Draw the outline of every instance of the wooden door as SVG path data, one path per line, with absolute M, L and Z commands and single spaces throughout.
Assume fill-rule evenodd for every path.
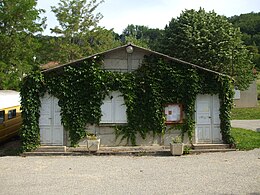
M 41 100 L 40 119 L 39 118 L 40 136 L 41 144 L 44 145 L 63 145 L 63 127 L 61 123 L 60 111 L 60 107 L 58 105 L 58 99 L 54 97 L 47 94 L 45 94 L 45 95 Z
M 206 94 L 202 95 L 198 95 L 196 101 L 196 130 L 196 143 L 221 143 L 220 123 L 219 114 L 219 109 L 220 105 L 219 103 L 219 99 L 217 95 L 213 95 Z

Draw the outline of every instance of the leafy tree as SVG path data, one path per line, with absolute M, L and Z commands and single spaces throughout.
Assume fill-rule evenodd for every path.
M 45 19 L 41 20 L 39 14 L 44 11 L 36 9 L 36 0 L 1 0 L 0 3 L 0 66 L 0 89 L 18 89 L 19 83 L 24 74 L 25 74 L 33 68 L 35 52 L 39 45 L 34 38 L 33 34 L 42 31 L 44 26 Z
M 242 14 L 239 16 L 236 15 L 229 18 L 229 21 L 235 25 L 235 26 L 240 28 L 241 32 L 245 33 L 252 36 L 259 33 L 260 31 L 260 11 L 259 13 L 255 13 L 251 12 L 253 13 Z
M 124 44 L 128 42 L 131 42 L 140 46 L 141 46 L 152 49 L 152 50 L 156 50 L 158 49 L 159 41 L 162 38 L 163 30 L 157 29 L 159 28 L 153 29 L 149 28 L 146 26 L 139 25 L 135 25 L 131 24 L 132 25 L 128 25 L 123 31 L 121 36 L 121 40 Z
M 240 89 L 244 89 L 248 87 L 250 83 L 254 78 L 252 71 L 253 65 L 248 51 L 242 43 L 241 38 L 241 33 L 238 28 L 234 28 L 232 24 L 228 22 L 224 16 L 217 15 L 214 11 L 210 12 L 206 12 L 203 8 L 198 11 L 192 10 L 186 10 L 176 19 L 172 19 L 165 29 L 165 33 L 164 38 L 161 43 L 161 51 L 167 54 L 184 60 L 225 74 L 231 75 L 235 78 L 236 84 Z
M 59 62 L 59 57 L 57 54 L 59 51 L 59 47 L 58 42 L 59 38 L 58 37 L 38 34 L 38 35 L 35 36 L 35 38 L 39 44 L 40 45 L 37 49 L 36 54 L 37 59 L 36 60 L 37 64 L 45 64 L 51 61 Z
M 51 30 L 59 36 L 58 40 L 59 50 L 58 55 L 61 62 L 66 62 L 80 58 L 94 53 L 99 52 L 112 47 L 116 45 L 115 39 L 112 30 L 107 30 L 99 26 L 98 27 L 98 23 L 103 17 L 100 13 L 94 14 L 95 9 L 104 1 L 92 0 L 61 0 L 57 7 L 53 6 L 52 10 L 55 14 L 60 25 Z

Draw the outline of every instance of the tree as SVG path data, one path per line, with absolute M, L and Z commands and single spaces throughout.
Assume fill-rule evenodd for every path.
M 248 46 L 247 48 L 252 52 L 253 56 L 253 61 L 256 66 L 256 68 L 260 70 L 260 11 L 259 13 L 255 13 L 251 12 L 253 13 L 242 14 L 239 16 L 233 16 L 227 19 L 236 27 L 239 27 L 242 33 L 242 39 L 244 42 L 244 44 Z
M 206 12 L 203 8 L 198 11 L 192 10 L 186 10 L 176 19 L 172 19 L 165 29 L 165 34 L 161 44 L 161 51 L 171 56 L 217 71 L 234 77 L 236 84 L 240 89 L 244 89 L 248 87 L 250 83 L 254 78 L 253 71 L 252 73 L 253 66 L 249 52 L 242 43 L 241 38 L 242 35 L 238 28 L 234 28 L 232 24 L 228 22 L 224 16 L 217 15 L 214 11 L 210 12 Z
M 0 89 L 18 89 L 19 83 L 24 74 L 33 69 L 34 63 L 35 50 L 38 48 L 38 44 L 34 38 L 33 34 L 42 31 L 44 26 L 45 19 L 40 19 L 39 14 L 44 11 L 36 9 L 36 0 L 0 0 L 0 50 L 1 48 L 0 57 Z
M 163 30 L 157 29 L 159 28 L 153 29 L 152 29 L 146 26 L 139 25 L 135 25 L 131 24 L 132 25 L 128 25 L 123 31 L 121 35 L 121 40 L 124 44 L 128 42 L 131 42 L 140 46 L 141 46 L 152 49 L 152 50 L 156 50 L 158 49 L 159 41 L 162 38 Z
M 45 64 L 49 62 L 59 62 L 59 56 L 57 55 L 59 52 L 59 45 L 58 43 L 59 37 L 51 36 L 46 36 L 39 34 L 35 36 L 35 38 L 39 44 L 40 45 L 37 49 L 36 54 L 37 60 L 37 64 Z
M 107 30 L 99 26 L 98 27 L 98 23 L 103 17 L 100 13 L 94 14 L 95 9 L 104 1 L 92 0 L 61 0 L 57 7 L 53 6 L 52 10 L 55 14 L 60 25 L 50 30 L 60 36 L 58 40 L 59 50 L 58 54 L 61 62 L 66 62 L 90 55 L 94 53 L 99 52 L 112 47 L 117 44 L 114 37 L 112 30 Z

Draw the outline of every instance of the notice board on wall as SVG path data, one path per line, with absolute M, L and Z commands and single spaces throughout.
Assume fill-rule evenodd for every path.
M 166 124 L 177 123 L 181 123 L 182 121 L 182 105 L 180 104 L 167 104 L 165 107 Z

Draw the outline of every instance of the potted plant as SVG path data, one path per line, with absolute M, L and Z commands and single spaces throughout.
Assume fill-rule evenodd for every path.
M 179 156 L 183 154 L 184 144 L 183 145 L 182 140 L 180 136 L 177 136 L 172 138 L 172 143 L 170 143 L 170 148 L 171 154 L 175 156 Z
M 94 134 L 90 134 L 88 135 L 87 136 L 87 148 L 89 152 L 95 152 L 99 150 L 100 143 L 100 139 Z

